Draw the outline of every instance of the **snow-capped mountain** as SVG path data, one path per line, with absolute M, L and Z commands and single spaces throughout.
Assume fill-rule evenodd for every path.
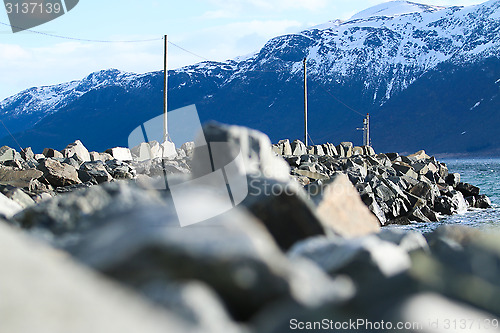
M 345 22 L 334 20 L 298 33 L 273 38 L 257 53 L 224 62 L 205 62 L 169 72 L 169 108 L 173 109 L 190 104 L 197 104 L 202 120 L 211 119 L 250 126 L 266 132 L 273 140 L 302 137 L 302 59 L 307 58 L 310 93 L 310 131 L 314 141 L 360 141 L 360 134 L 354 130 L 361 125 L 362 115 L 368 112 L 372 114 L 375 147 L 384 150 L 398 150 L 426 148 L 434 152 L 477 152 L 495 149 L 500 142 L 494 131 L 489 137 L 478 123 L 489 117 L 486 127 L 500 124 L 498 115 L 500 78 L 500 0 L 492 0 L 479 5 L 467 7 L 438 7 L 403 1 L 392 1 L 364 10 Z M 55 86 L 27 90 L 0 103 L 0 116 L 18 135 L 23 145 L 51 145 L 58 148 L 77 138 L 96 150 L 115 145 L 125 145 L 129 131 L 162 111 L 162 72 L 139 75 L 110 70 L 92 74 L 83 80 Z M 65 122 L 75 123 L 72 132 L 57 134 Z M 434 119 L 442 119 L 446 124 L 429 125 Z M 418 135 L 406 133 L 419 128 Z M 481 135 L 475 133 L 472 127 L 477 128 Z M 89 125 L 84 119 L 93 119 Z

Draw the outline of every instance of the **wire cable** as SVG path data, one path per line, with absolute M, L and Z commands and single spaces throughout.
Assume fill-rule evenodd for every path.
M 74 37 L 65 36 L 42 32 L 30 29 L 25 29 L 11 25 L 6 23 L 0 22 L 0 25 L 7 26 L 12 28 L 23 29 L 21 30 L 41 35 L 50 37 L 62 39 L 76 41 L 88 42 L 99 43 L 136 43 L 149 42 L 163 40 L 163 37 L 159 38 L 150 39 L 134 40 L 125 40 L 119 41 L 91 39 L 78 38 Z

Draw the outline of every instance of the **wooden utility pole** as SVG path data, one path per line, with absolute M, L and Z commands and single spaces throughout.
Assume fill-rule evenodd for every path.
M 164 37 L 164 131 L 163 142 L 166 142 L 168 138 L 168 122 L 167 118 L 168 104 L 168 37 L 166 34 Z
M 370 131 L 370 116 L 368 113 L 367 115 L 363 122 L 363 145 L 366 146 L 371 146 Z
M 308 145 L 308 99 L 307 78 L 307 66 L 306 59 L 305 57 L 303 61 L 304 71 L 304 143 L 307 148 Z

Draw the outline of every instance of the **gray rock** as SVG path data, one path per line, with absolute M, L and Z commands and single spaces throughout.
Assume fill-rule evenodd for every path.
M 74 167 L 77 171 L 84 162 L 77 157 L 79 156 L 73 155 L 72 157 L 66 158 L 61 162 L 64 163 Z
M 195 147 L 195 146 L 194 142 L 187 142 L 182 145 L 181 148 L 182 149 L 185 151 L 186 155 L 189 159 L 192 159 L 194 153 Z
M 456 187 L 460 182 L 460 178 L 461 178 L 459 173 L 455 173 L 451 174 L 447 174 L 449 175 L 445 178 L 446 185 L 447 184 L 451 186 Z
M 480 192 L 480 189 L 477 187 L 473 185 L 466 183 L 461 182 L 457 184 L 455 188 L 459 191 L 464 195 L 464 197 L 474 196 L 478 196 Z
M 351 142 L 342 142 L 341 141 L 340 146 L 343 147 L 344 153 L 345 155 L 343 156 L 347 157 L 351 157 L 353 154 L 353 143 Z
M 276 156 L 271 149 L 271 143 L 268 137 L 264 134 L 260 132 L 237 126 L 230 126 L 212 123 L 203 126 L 203 135 L 197 138 L 197 148 L 193 157 L 193 178 L 199 178 L 211 174 L 217 170 L 223 169 L 228 170 L 228 166 L 230 165 L 232 177 L 251 175 L 259 177 L 261 176 L 274 179 L 285 182 L 290 180 L 289 173 L 290 169 L 286 162 L 281 158 Z M 203 144 L 207 142 L 210 146 L 210 150 Z
M 78 177 L 78 173 L 75 167 L 71 166 L 67 164 L 63 164 L 56 160 L 48 158 L 40 162 L 38 169 L 43 172 L 44 179 L 46 179 L 51 185 L 56 187 L 63 186 L 79 184 L 82 183 Z
M 378 232 L 380 228 L 379 222 L 362 201 L 360 196 L 346 175 L 337 175 L 330 184 L 327 185 L 324 189 L 322 198 L 318 206 L 317 212 L 324 226 L 331 228 L 340 235 L 346 237 L 350 238 Z
M 153 280 L 140 286 L 138 291 L 150 300 L 186 321 L 208 332 L 242 332 L 242 329 L 231 319 L 224 306 L 221 299 L 210 287 L 203 283 L 196 281 L 192 281 L 181 283 L 169 283 L 160 279 Z
M 41 182 L 37 179 L 32 179 L 28 185 L 27 187 L 29 192 L 35 194 L 39 194 L 53 191 L 55 189 L 49 184 L 45 184 Z
M 133 179 L 136 177 L 137 173 L 134 167 L 126 162 L 117 160 L 110 160 L 105 163 L 107 171 L 108 171 L 111 176 L 115 179 Z
M 16 151 L 16 150 L 6 146 L 4 146 L 0 148 L 0 162 L 4 162 L 13 161 L 17 158 L 16 157 L 20 158 L 20 156 Z
M 96 225 L 105 225 L 90 231 L 71 251 L 78 259 L 109 276 L 138 289 L 159 279 L 166 282 L 197 280 L 202 281 L 212 287 L 224 301 L 233 316 L 238 319 L 247 319 L 264 306 L 280 298 L 290 294 L 290 286 L 287 280 L 288 269 L 286 261 L 265 229 L 248 215 L 238 210 L 232 210 L 224 214 L 202 223 L 182 228 L 176 212 L 184 207 L 202 211 L 208 208 L 223 207 L 224 203 L 216 195 L 201 191 L 189 191 L 182 197 L 175 198 L 176 207 L 169 205 L 135 204 L 133 210 L 109 216 L 104 220 L 93 215 Z
M 248 195 L 242 203 L 253 215 L 259 218 L 273 236 L 280 247 L 285 251 L 298 241 L 316 235 L 321 235 L 325 233 L 324 228 L 320 220 L 314 211 L 314 207 L 309 203 L 303 190 L 295 182 L 282 182 L 271 179 L 263 178 L 249 177 L 249 190 Z
M 2 320 L 2 332 L 26 333 L 30 332 L 51 333 L 70 332 L 74 333 L 99 332 L 145 333 L 176 332 L 198 332 L 203 331 L 168 310 L 161 311 L 134 294 L 112 283 L 68 259 L 67 255 L 37 243 L 14 230 L 0 223 L 0 244 L 9 251 L 0 251 L 0 266 L 10 274 L 0 274 L 0 312 Z
M 174 143 L 172 142 L 166 141 L 162 143 L 161 142 L 160 147 L 161 155 L 163 159 L 174 159 L 178 157 L 176 148 Z
M 43 172 L 39 170 L 32 169 L 24 170 L 20 170 L 9 167 L 1 166 L 0 164 L 0 184 L 5 185 L 10 185 L 21 188 L 27 188 L 32 180 L 41 178 L 43 176 Z
M 475 198 L 475 203 L 474 207 L 477 208 L 484 209 L 491 208 L 492 206 L 491 200 L 485 195 L 480 195 L 476 197 Z
M 96 222 L 91 218 L 101 219 L 101 222 L 110 216 L 133 210 L 136 204 L 147 203 L 161 203 L 161 200 L 156 192 L 142 190 L 136 186 L 122 181 L 118 181 L 88 188 L 68 194 L 57 196 L 50 200 L 29 208 L 17 215 L 14 220 L 25 229 L 40 228 L 51 231 L 53 234 L 61 236 L 68 234 L 74 234 L 78 235 L 83 231 L 87 230 L 93 227 Z
M 436 212 L 448 215 L 451 215 L 455 213 L 461 213 L 467 211 L 467 204 L 463 196 L 460 192 L 456 191 L 452 191 L 452 196 L 441 196 L 437 198 L 434 207 L 434 209 Z
M 392 243 L 384 241 L 374 235 L 364 237 L 350 240 L 319 238 L 315 238 L 299 243 L 288 252 L 291 257 L 298 256 L 308 258 L 320 266 L 323 270 L 331 275 L 342 274 L 346 274 L 356 281 L 360 282 L 379 277 L 388 278 L 404 272 L 410 268 L 411 264 L 410 258 L 407 252 L 400 247 Z
M 75 142 L 70 144 L 62 151 L 61 152 L 63 156 L 69 158 L 75 156 L 80 160 L 84 162 L 90 162 L 91 158 L 89 152 L 85 146 L 84 146 L 80 140 L 76 140 Z
M 421 233 L 417 232 L 410 231 L 410 232 L 398 229 L 383 229 L 377 236 L 381 239 L 385 241 L 390 242 L 397 245 L 407 252 L 410 253 L 416 251 L 424 251 L 429 254 L 430 249 L 426 239 Z
M 392 166 L 397 171 L 399 176 L 405 176 L 410 177 L 416 179 L 418 178 L 418 174 L 417 174 L 412 166 L 404 162 L 394 162 Z
M 421 150 L 421 151 L 415 153 L 407 156 L 409 159 L 413 159 L 417 161 L 426 160 L 431 158 L 426 154 L 425 150 Z
M 432 207 L 434 206 L 435 198 L 440 195 L 439 190 L 428 183 L 424 182 L 420 182 L 420 183 L 411 188 L 409 192 L 410 193 L 422 199 L 423 199 Z
M 30 162 L 36 161 L 35 160 L 35 155 L 33 152 L 31 147 L 27 147 L 22 150 L 20 154 L 22 158 L 23 159 L 30 164 Z
M 464 303 L 446 297 L 435 292 L 429 291 L 410 296 L 403 301 L 395 305 L 389 320 L 393 322 L 411 323 L 412 329 L 407 332 L 424 332 L 428 333 L 435 332 L 443 332 L 447 330 L 442 328 L 449 323 L 457 323 L 457 327 L 454 331 L 475 331 L 479 332 L 482 329 L 476 329 L 472 326 L 467 326 L 466 322 L 475 323 L 483 323 L 498 322 L 499 318 L 483 310 L 478 309 Z M 483 329 L 491 332 L 499 330 L 488 324 L 489 329 Z M 458 327 L 467 327 L 468 328 L 463 330 Z M 469 318 L 465 322 L 463 318 Z M 458 326 L 460 322 L 464 326 Z
M 432 221 L 428 218 L 422 213 L 421 208 L 417 207 L 416 207 L 408 214 L 408 217 L 411 221 L 416 222 L 425 223 L 429 223 Z
M 109 182 L 114 179 L 108 172 L 105 165 L 103 161 L 95 161 L 93 162 L 86 162 L 81 165 L 79 172 L 79 177 L 83 182 L 87 182 L 93 179 L 99 184 Z
M 54 149 L 50 148 L 45 148 L 43 151 L 43 155 L 47 158 L 64 158 L 64 155 L 58 151 Z

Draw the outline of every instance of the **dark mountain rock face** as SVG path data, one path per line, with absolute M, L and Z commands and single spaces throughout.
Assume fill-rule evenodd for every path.
M 404 6 L 409 11 L 395 15 L 391 8 L 384 12 L 366 10 L 347 22 L 331 22 L 302 32 L 273 38 L 258 52 L 248 57 L 220 63 L 206 62 L 169 72 L 169 110 L 175 109 L 195 103 L 202 121 L 214 120 L 258 129 L 269 135 L 272 140 L 301 138 L 303 129 L 303 104 L 302 59 L 306 57 L 309 70 L 309 123 L 311 136 L 315 143 L 350 141 L 360 144 L 362 136 L 356 128 L 361 127 L 364 114 L 371 113 L 373 146 L 379 151 L 393 151 L 408 152 L 423 148 L 432 153 L 456 153 L 487 154 L 498 153 L 499 140 L 496 131 L 499 123 L 500 55 L 500 1 L 490 1 L 478 6 L 442 8 L 409 3 Z M 126 146 L 129 133 L 142 123 L 162 113 L 163 72 L 157 72 L 140 75 L 109 70 L 91 74 L 83 80 L 51 87 L 33 88 L 0 102 L 0 116 L 23 147 L 31 146 L 36 150 L 46 147 L 61 149 L 64 143 L 80 139 L 92 150 L 102 150 L 111 146 Z M 0 129 L 1 144 L 15 146 L 5 131 Z

